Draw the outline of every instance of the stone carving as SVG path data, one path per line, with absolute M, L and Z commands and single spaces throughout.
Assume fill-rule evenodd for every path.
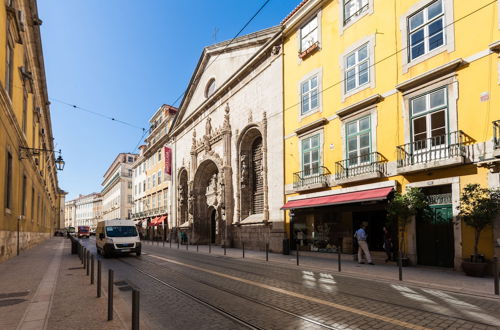
M 197 141 L 196 140 L 196 130 L 193 129 L 192 144 L 191 148 L 193 152 L 195 150 L 196 150 Z
M 207 205 L 217 205 L 218 189 L 218 179 L 217 174 L 214 173 L 212 177 L 210 179 L 206 189 L 206 195 Z
M 211 120 L 211 119 L 212 118 L 208 117 L 206 122 L 205 129 L 205 134 L 206 136 L 210 136 L 212 131 Z
M 249 110 L 248 120 L 248 124 L 252 123 L 253 121 L 253 117 L 252 112 L 253 111 Z
M 241 162 L 241 179 L 240 177 L 241 188 L 245 188 L 248 180 L 248 170 L 246 162 L 246 155 L 242 154 L 241 157 L 240 164 Z
M 192 191 L 189 193 L 188 204 L 188 213 L 191 215 L 193 215 L 194 205 L 194 195 Z
M 182 208 L 185 204 L 184 191 L 184 187 L 181 185 L 179 185 L 178 188 L 178 193 L 179 199 L 178 197 L 179 202 L 179 206 Z
M 229 113 L 230 109 L 228 104 L 226 104 L 224 119 L 223 125 L 223 129 L 226 130 L 230 129 L 230 120 Z

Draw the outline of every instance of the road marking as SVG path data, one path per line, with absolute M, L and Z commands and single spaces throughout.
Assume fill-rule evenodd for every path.
M 268 285 L 237 277 L 211 270 L 206 269 L 174 260 L 150 254 L 149 257 L 150 257 L 182 266 L 214 275 L 245 283 L 251 285 L 287 295 L 294 297 L 299 298 L 345 311 L 389 323 L 395 325 L 411 329 L 430 330 L 429 328 L 424 327 L 413 324 L 373 313 L 327 301 L 290 291 Z

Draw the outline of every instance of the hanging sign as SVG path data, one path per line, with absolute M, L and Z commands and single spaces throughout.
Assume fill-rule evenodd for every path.
M 170 179 L 172 172 L 172 149 L 168 147 L 164 147 L 164 149 L 165 173 L 168 177 L 168 179 Z

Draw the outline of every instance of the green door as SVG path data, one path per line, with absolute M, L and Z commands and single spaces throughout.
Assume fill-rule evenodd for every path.
M 421 217 L 417 217 L 417 254 L 418 264 L 431 266 L 448 267 L 453 267 L 454 259 L 454 243 L 453 224 L 452 205 L 431 205 L 432 214 L 431 218 L 425 220 Z

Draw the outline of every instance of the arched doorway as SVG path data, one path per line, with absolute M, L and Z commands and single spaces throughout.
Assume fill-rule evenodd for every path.
M 222 194 L 220 186 L 219 170 L 216 164 L 211 160 L 204 160 L 199 166 L 196 172 L 193 183 L 193 241 L 206 244 L 211 240 L 214 244 L 220 235 L 218 223 L 220 222 L 219 212 L 216 211 L 220 205 Z

